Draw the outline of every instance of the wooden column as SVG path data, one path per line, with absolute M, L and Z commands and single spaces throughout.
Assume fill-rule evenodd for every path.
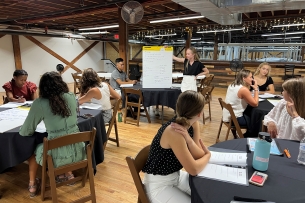
M 18 70 L 22 69 L 21 55 L 20 50 L 19 36 L 17 35 L 12 35 L 13 53 L 14 52 L 15 68 Z
M 303 62 L 304 58 L 304 56 L 305 46 L 302 46 L 301 53 L 301 62 Z
M 186 53 L 187 49 L 191 47 L 191 42 L 192 34 L 192 30 L 191 29 L 187 27 L 186 30 L 187 37 L 185 47 L 185 55 L 186 57 Z
M 125 67 L 125 71 L 127 74 L 127 70 L 129 66 L 128 49 L 128 24 L 122 19 L 121 14 L 121 9 L 119 6 L 118 10 L 119 22 L 119 57 L 123 59 L 124 61 Z
M 213 60 L 217 60 L 218 50 L 218 38 L 219 37 L 215 36 L 214 41 L 214 47 L 213 56 Z

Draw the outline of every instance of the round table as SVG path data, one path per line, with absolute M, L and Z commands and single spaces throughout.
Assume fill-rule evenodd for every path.
M 263 187 L 256 186 L 251 184 L 247 186 L 238 185 L 199 177 L 190 176 L 189 181 L 191 192 L 192 203 L 228 203 L 236 196 L 259 199 L 267 200 L 279 203 L 305 203 L 305 193 L 303 190 L 305 187 L 305 166 L 297 163 L 297 158 L 299 149 L 299 142 L 295 141 L 276 139 L 282 149 L 287 148 L 289 149 L 291 155 L 291 159 L 281 156 L 270 155 L 269 168 L 264 173 L 268 174 L 268 178 Z M 219 143 L 212 146 L 213 147 L 243 151 L 247 151 L 246 139 L 237 139 Z M 249 179 L 255 170 L 252 167 L 252 163 L 253 153 L 248 153 L 248 157 L 247 161 L 248 165 L 248 175 Z
M 0 133 L 0 174 L 5 172 L 6 170 L 19 164 L 25 161 L 33 154 L 35 149 L 38 144 L 43 142 L 43 138 L 47 136 L 47 133 L 40 133 L 36 132 L 31 136 L 23 136 L 19 135 L 19 127 L 18 127 L 4 133 Z M 96 110 L 80 109 L 80 114 L 92 114 L 93 117 L 86 119 L 79 117 L 78 120 L 78 126 L 80 131 L 91 131 L 94 126 L 96 129 L 96 135 L 95 139 L 94 148 L 92 152 L 92 161 L 93 167 L 96 172 L 96 165 L 104 161 L 104 154 L 103 145 L 107 138 L 105 127 L 101 110 Z M 7 109 L 1 107 L 0 111 L 7 110 Z
M 249 105 L 247 107 L 244 112 L 244 115 L 248 116 L 250 120 L 250 123 L 247 124 L 247 128 L 250 129 L 251 132 L 253 136 L 251 137 L 257 137 L 258 133 L 261 131 L 262 127 L 262 122 L 264 118 L 265 114 L 266 115 L 273 109 L 274 105 L 267 100 L 263 100 L 265 101 L 260 101 L 258 106 L 257 107 L 253 107 Z

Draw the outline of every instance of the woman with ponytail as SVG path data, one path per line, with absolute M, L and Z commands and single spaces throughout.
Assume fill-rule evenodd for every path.
M 172 202 L 179 203 L 191 203 L 190 193 L 191 195 L 188 178 L 189 174 L 196 176 L 207 164 L 211 155 L 209 151 L 204 145 L 200 137 L 200 129 L 198 120 L 202 117 L 204 103 L 204 99 L 202 95 L 194 91 L 189 90 L 180 94 L 176 106 L 176 111 L 177 115 L 167 123 L 163 124 L 152 141 L 148 159 L 142 171 L 144 172 L 144 183 L 147 194 L 152 203 Z M 180 170 L 184 167 L 185 171 Z

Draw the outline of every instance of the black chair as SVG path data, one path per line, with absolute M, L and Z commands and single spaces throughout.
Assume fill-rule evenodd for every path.
M 129 68 L 129 79 L 132 80 L 139 80 L 141 76 L 140 68 L 139 65 L 130 65 Z
M 283 67 L 285 68 L 285 73 L 284 80 L 286 80 L 290 78 L 294 78 L 295 77 L 294 74 L 295 65 L 287 64 Z

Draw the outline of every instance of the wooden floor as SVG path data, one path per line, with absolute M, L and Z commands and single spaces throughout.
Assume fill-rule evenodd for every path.
M 161 125 L 160 117 L 154 115 L 152 108 L 150 108 L 151 124 L 147 122 L 146 118 L 142 117 L 139 127 L 130 124 L 118 123 L 119 127 L 120 147 L 116 147 L 115 143 L 108 142 L 105 153 L 105 161 L 97 166 L 97 173 L 95 176 L 95 186 L 97 202 L 108 203 L 115 203 L 120 202 L 129 203 L 133 203 L 137 202 L 137 193 L 125 159 L 126 156 L 135 156 L 138 151 L 145 146 L 151 143 L 152 139 Z M 42 202 L 40 196 L 30 199 L 27 188 L 28 182 L 28 170 L 27 165 L 23 163 L 14 168 L 10 171 L 4 174 L 0 174 L 0 191 L 2 194 L 1 203 Z M 217 98 L 221 97 L 225 97 L 226 89 L 215 88 L 212 94 L 213 98 L 211 103 L 212 113 L 212 121 L 207 120 L 204 126 L 201 119 L 201 136 L 204 143 L 208 146 L 214 144 L 218 130 L 222 112 Z M 89 192 L 88 183 L 84 189 L 79 182 L 73 186 L 63 186 L 57 189 L 58 197 L 59 202 L 69 202 Z M 169 120 L 175 114 L 172 109 L 165 107 L 165 120 Z M 222 140 L 224 139 L 225 129 L 224 125 L 222 132 Z M 205 107 L 205 114 L 208 115 L 207 104 Z M 52 200 L 50 198 L 43 202 L 49 203 Z M 39 168 L 38 176 L 42 175 Z M 229 139 L 233 139 L 231 133 Z

